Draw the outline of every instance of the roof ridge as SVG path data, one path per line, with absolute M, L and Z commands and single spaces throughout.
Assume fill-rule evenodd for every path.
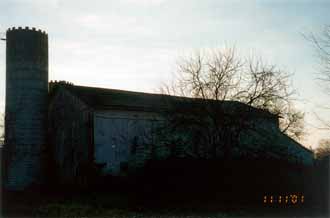
M 74 85 L 74 87 L 81 88 L 96 89 L 101 90 L 116 91 L 126 93 L 131 93 L 142 94 L 155 95 L 159 96 L 160 95 L 170 96 L 170 95 L 159 93 L 150 93 L 141 91 L 125 90 L 121 89 L 117 89 L 102 87 L 87 86 L 81 85 Z

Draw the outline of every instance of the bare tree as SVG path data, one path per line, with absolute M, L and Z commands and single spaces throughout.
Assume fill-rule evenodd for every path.
M 311 34 L 308 38 L 312 41 L 314 45 L 317 50 L 321 68 L 320 69 L 321 73 L 319 78 L 325 85 L 325 89 L 329 95 L 330 93 L 330 25 L 325 27 L 324 27 L 323 31 L 320 35 Z
M 247 68 L 242 73 L 247 76 L 242 82 L 236 85 L 237 89 L 232 99 L 248 104 L 248 105 L 267 110 L 279 116 L 280 126 L 281 131 L 291 137 L 298 140 L 302 138 L 304 134 L 304 124 L 303 126 L 304 113 L 296 109 L 293 102 L 295 93 L 295 91 L 289 83 L 290 76 L 292 75 L 284 71 L 280 70 L 274 65 L 265 65 L 261 59 L 255 59 L 251 58 L 246 61 Z
M 1 114 L 0 117 L 0 144 L 1 146 L 4 141 L 4 114 Z
M 316 48 L 320 65 L 319 69 L 320 73 L 318 79 L 323 85 L 324 90 L 326 94 L 330 96 L 330 24 L 329 26 L 325 26 L 322 32 L 319 35 L 311 34 L 305 38 L 313 42 L 315 48 Z M 330 121 L 326 119 L 322 118 L 317 115 L 316 116 L 317 118 L 321 123 L 323 127 L 321 128 L 330 130 Z M 329 110 L 330 108 L 329 106 L 324 107 L 324 108 Z
M 328 156 L 330 156 L 330 139 L 323 139 L 319 141 L 319 144 L 317 148 L 316 147 L 316 152 L 315 152 L 317 159 L 321 159 L 320 160 Z
M 221 148 L 225 156 L 229 154 L 231 149 L 238 145 L 241 132 L 247 129 L 253 130 L 255 126 L 252 120 L 250 109 L 234 102 L 241 102 L 245 105 L 252 106 L 258 108 L 261 114 L 267 110 L 277 115 L 280 119 L 280 125 L 283 132 L 291 136 L 298 138 L 302 136 L 303 125 L 302 124 L 303 114 L 292 107 L 292 98 L 295 92 L 290 88 L 289 81 L 290 74 L 283 71 L 279 70 L 273 65 L 266 65 L 259 59 L 255 59 L 251 58 L 246 60 L 239 58 L 234 49 L 227 49 L 223 50 L 215 50 L 205 54 L 199 53 L 188 58 L 184 58 L 178 62 L 178 74 L 171 86 L 165 84 L 162 88 L 162 92 L 166 94 L 197 98 L 199 102 L 204 102 L 189 109 L 189 115 L 185 114 L 185 110 L 180 112 L 178 108 L 185 108 L 181 105 L 171 114 L 170 123 L 176 127 L 174 131 L 179 132 L 178 128 L 181 123 L 189 124 L 190 128 L 198 136 L 195 140 L 199 141 L 205 150 L 205 144 L 210 145 L 211 155 L 216 156 L 217 150 Z M 188 130 L 185 127 L 183 131 L 187 134 Z
M 286 134 L 290 137 L 297 140 L 301 140 L 306 134 L 304 130 L 304 113 L 298 110 L 292 106 L 288 105 L 287 107 L 280 108 L 280 113 L 279 111 L 280 116 L 279 125 L 282 132 Z

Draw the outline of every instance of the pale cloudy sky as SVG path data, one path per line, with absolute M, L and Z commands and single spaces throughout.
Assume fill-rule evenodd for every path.
M 316 54 L 312 46 L 302 35 L 303 33 L 320 32 L 325 25 L 330 25 L 330 0 L 263 0 L 258 1 L 194 0 L 87 0 L 0 0 L 0 32 L 5 32 L 7 28 L 15 26 L 28 26 L 40 28 L 47 31 L 49 35 L 50 80 L 68 80 L 75 84 L 151 92 L 157 90 L 161 83 L 170 79 L 178 57 L 194 50 L 206 48 L 217 48 L 227 46 L 234 46 L 243 54 L 256 54 L 262 56 L 268 63 L 272 63 L 294 74 L 293 85 L 299 93 L 298 107 L 306 113 L 306 127 L 309 134 L 303 142 L 307 146 L 315 147 L 320 138 L 330 137 L 330 133 L 316 129 L 319 124 L 313 113 L 317 113 L 325 118 L 329 117 L 330 113 L 319 108 L 329 102 L 329 96 L 325 96 L 316 80 L 318 65 Z M 5 83 L 5 42 L 0 43 L 0 111 L 4 109 Z

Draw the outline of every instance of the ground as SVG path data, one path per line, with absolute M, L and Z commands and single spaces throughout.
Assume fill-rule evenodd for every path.
M 307 208 L 302 206 L 296 207 L 273 207 L 262 205 L 258 206 L 240 205 L 234 205 L 226 206 L 220 203 L 214 202 L 188 201 L 190 202 L 172 204 L 168 203 L 160 205 L 153 204 L 153 205 L 142 203 L 133 196 L 129 194 L 109 193 L 77 193 L 73 194 L 63 193 L 43 194 L 36 192 L 28 192 L 22 193 L 5 193 L 2 208 L 3 217 L 87 217 L 134 217 L 139 218 L 152 217 L 167 218 L 172 217 L 193 218 L 197 217 L 204 218 L 210 217 L 214 218 L 231 217 L 326 217 L 316 206 Z

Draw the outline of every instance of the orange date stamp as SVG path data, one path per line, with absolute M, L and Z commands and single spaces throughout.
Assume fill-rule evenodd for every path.
M 305 201 L 305 197 L 303 194 L 299 194 L 295 193 L 296 194 L 292 194 L 274 195 L 264 195 L 263 198 L 263 203 L 266 204 L 289 204 L 293 205 L 298 204 L 303 204 Z

